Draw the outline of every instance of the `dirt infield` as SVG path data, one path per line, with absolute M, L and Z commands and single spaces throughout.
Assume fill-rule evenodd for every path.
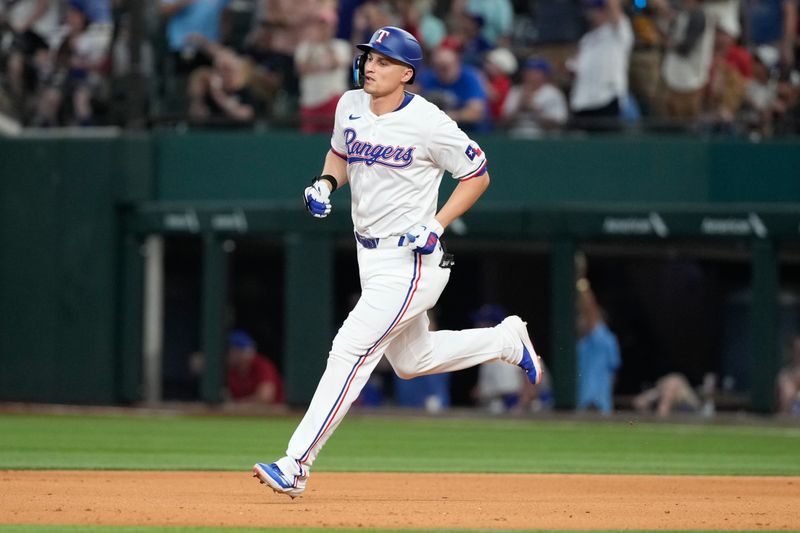
M 800 478 L 780 477 L 620 476 L 602 475 L 533 475 L 357 473 L 315 473 L 304 496 L 295 500 L 274 494 L 243 472 L 1 471 L 0 476 L 0 524 L 70 524 L 301 527 L 540 529 L 800 529 L 800 513 L 796 512 L 800 496 Z

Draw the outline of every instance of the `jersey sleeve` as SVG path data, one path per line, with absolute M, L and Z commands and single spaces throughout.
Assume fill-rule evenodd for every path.
M 331 152 L 338 156 L 346 161 L 347 159 L 347 151 L 345 141 L 343 123 L 343 117 L 347 106 L 346 102 L 348 99 L 348 93 L 345 93 L 338 101 L 335 115 L 334 126 L 331 141 Z
M 483 175 L 487 170 L 487 160 L 485 154 L 476 142 L 470 139 L 457 125 L 452 119 L 443 112 L 439 111 L 437 124 L 431 131 L 428 146 L 433 160 L 440 166 L 451 173 L 453 178 L 461 181 L 465 181 Z

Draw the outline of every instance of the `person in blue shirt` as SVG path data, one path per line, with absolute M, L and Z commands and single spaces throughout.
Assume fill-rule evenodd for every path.
M 582 410 L 593 408 L 604 414 L 610 414 L 613 410 L 613 391 L 616 371 L 621 365 L 620 351 L 617 338 L 604 322 L 601 309 L 585 278 L 579 282 L 578 303 L 578 329 L 580 336 L 577 346 L 578 366 L 578 398 L 577 409 Z
M 488 110 L 488 99 L 479 72 L 473 67 L 463 64 L 457 52 L 448 47 L 439 47 L 433 53 L 431 69 L 421 73 L 419 77 L 419 83 L 424 97 L 438 106 L 452 118 L 464 131 L 479 132 L 489 131 L 491 127 Z
M 176 59 L 176 68 L 179 73 L 187 73 L 197 67 L 211 64 L 211 58 L 200 50 L 196 43 L 199 37 L 209 42 L 220 43 L 220 25 L 222 14 L 229 0 L 160 0 L 159 4 L 161 16 L 167 21 L 166 26 L 167 39 L 169 48 Z

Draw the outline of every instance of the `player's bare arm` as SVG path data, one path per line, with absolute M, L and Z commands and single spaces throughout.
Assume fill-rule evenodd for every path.
M 334 177 L 337 183 L 337 189 L 343 187 L 348 181 L 346 169 L 347 167 L 347 161 L 343 159 L 329 150 L 326 155 L 321 176 L 322 175 L 329 175 Z M 326 184 L 330 189 L 332 185 L 326 182 Z
M 469 210 L 486 190 L 490 183 L 490 177 L 488 172 L 480 176 L 459 183 L 454 190 L 442 208 L 435 217 L 445 229 L 452 221 L 461 216 Z

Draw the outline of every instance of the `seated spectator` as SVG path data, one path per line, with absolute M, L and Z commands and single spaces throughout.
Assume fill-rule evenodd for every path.
M 800 414 L 800 335 L 793 338 L 785 366 L 781 370 L 778 375 L 777 381 L 778 409 L 780 413 L 789 413 Z
M 483 68 L 486 78 L 486 91 L 489 102 L 490 117 L 495 122 L 499 121 L 502 117 L 502 112 L 503 106 L 510 91 L 512 83 L 511 78 L 516 72 L 518 64 L 516 59 L 512 52 L 506 48 L 496 48 L 487 54 Z
M 664 113 L 666 117 L 683 120 L 690 124 L 698 118 L 702 109 L 703 92 L 708 80 L 714 49 L 714 36 L 713 25 L 709 20 L 698 0 L 685 0 L 682 7 L 674 15 L 666 45 L 667 47 L 662 67 L 665 88 L 664 101 Z
M 472 392 L 479 405 L 490 413 L 497 414 L 508 412 L 541 412 L 551 410 L 554 406 L 554 396 L 551 376 L 544 361 L 540 361 L 542 372 L 541 381 L 535 385 L 529 382 L 524 375 L 511 365 L 497 360 L 481 364 L 478 368 L 478 381 Z M 509 314 L 502 306 L 494 304 L 485 304 L 471 314 L 472 328 L 488 328 L 497 326 Z
M 778 96 L 778 78 L 772 74 L 777 74 L 778 70 L 779 52 L 774 48 L 768 45 L 761 45 L 755 51 L 753 65 L 753 75 L 746 87 L 744 109 L 742 116 L 742 121 L 749 132 L 766 137 L 772 136 L 773 130 L 773 113 L 780 104 Z
M 467 11 L 460 26 L 460 34 L 456 36 L 463 63 L 467 64 L 479 69 L 483 66 L 485 55 L 495 47 L 483 36 L 481 32 L 484 25 L 484 19 L 481 15 Z
M 604 414 L 610 414 L 613 410 L 613 391 L 616 372 L 621 363 L 618 340 L 605 323 L 602 311 L 586 279 L 579 281 L 578 300 L 578 330 L 580 338 L 577 345 L 578 395 L 577 409 L 582 410 L 593 408 Z
M 568 65 L 574 76 L 570 99 L 570 106 L 574 116 L 576 128 L 585 130 L 602 131 L 613 131 L 620 127 L 619 116 L 623 98 L 627 98 L 629 58 L 633 43 L 633 33 L 630 21 L 621 9 L 620 0 L 582 0 L 591 28 L 580 40 L 577 55 Z
M 642 412 L 649 411 L 654 408 L 657 414 L 663 418 L 675 412 L 682 412 L 701 413 L 705 416 L 711 416 L 714 412 L 714 405 L 713 401 L 716 379 L 713 374 L 707 374 L 700 389 L 699 394 L 691 387 L 687 378 L 683 374 L 675 372 L 666 375 L 658 379 L 654 387 L 644 391 L 634 398 L 633 403 L 635 409 Z
M 284 401 L 283 383 L 275 365 L 263 355 L 257 353 L 255 342 L 245 331 L 235 330 L 230 333 L 228 338 L 227 367 L 226 383 L 231 399 L 237 402 L 244 402 L 264 404 L 278 404 Z
M 59 2 L 55 0 L 19 0 L 0 2 L 0 28 L 4 43 L 0 43 L 0 57 L 5 58 L 5 84 L 9 100 L 8 111 L 19 121 L 27 122 L 33 101 L 28 97 L 36 92 L 38 80 L 52 69 L 50 58 L 51 50 L 57 43 L 60 30 Z
M 268 116 L 279 113 L 279 106 L 294 108 L 299 90 L 298 80 L 295 71 L 293 56 L 274 47 L 275 23 L 265 19 L 258 22 L 245 39 L 244 50 L 244 56 L 252 61 L 255 66 L 253 88 L 265 105 Z
M 778 81 L 777 90 L 777 98 L 773 106 L 773 113 L 772 117 L 773 129 L 773 134 L 777 136 L 796 135 L 800 134 L 800 75 L 796 70 L 789 74 L 782 74 Z
M 188 95 L 190 100 L 189 113 L 190 120 L 196 123 L 237 123 L 244 124 L 252 122 L 255 118 L 257 103 L 250 86 L 252 75 L 252 67 L 250 63 L 227 48 L 215 47 L 212 54 L 214 67 L 200 67 L 191 74 L 188 86 Z
M 434 51 L 432 58 L 432 69 L 424 71 L 417 77 L 423 96 L 435 104 L 452 118 L 464 131 L 487 131 L 491 129 L 488 117 L 488 100 L 478 71 L 470 66 L 462 64 L 458 53 L 450 47 L 440 47 Z
M 336 13 L 331 9 L 320 9 L 311 16 L 306 35 L 297 48 L 295 55 L 295 63 L 300 83 L 300 102 L 301 130 L 305 133 L 330 133 L 333 126 L 336 106 L 340 97 L 348 88 L 349 73 L 346 67 L 352 65 L 351 45 L 343 40 L 334 38 L 337 21 Z
M 522 138 L 540 138 L 545 132 L 555 130 L 565 125 L 568 119 L 568 111 L 566 99 L 562 92 L 549 81 L 551 70 L 549 62 L 541 58 L 531 58 L 526 61 L 523 71 L 522 82 L 511 89 L 503 108 L 503 116 L 509 127 L 510 135 Z
M 69 0 L 66 13 L 67 34 L 57 53 L 53 71 L 42 80 L 43 84 L 34 121 L 34 126 L 47 127 L 68 124 L 83 126 L 94 125 L 94 105 L 106 98 L 108 89 L 108 62 L 112 32 L 109 0 Z M 63 107 L 65 100 L 71 105 Z
M 707 113 L 704 119 L 711 131 L 722 133 L 733 133 L 738 128 L 734 121 L 744 101 L 748 80 L 752 73 L 752 65 L 749 53 L 743 48 L 736 44 L 736 39 L 729 28 L 717 26 L 714 47 L 714 54 L 712 62 L 707 90 Z

